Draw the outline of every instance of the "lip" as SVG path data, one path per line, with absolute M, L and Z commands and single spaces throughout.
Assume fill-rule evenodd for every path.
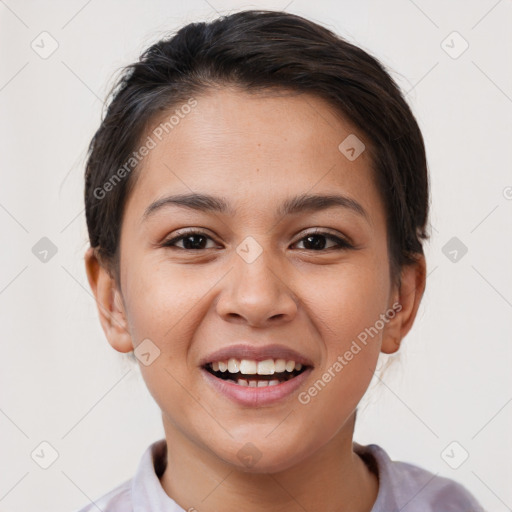
M 276 344 L 272 344 L 264 346 L 257 346 L 241 343 L 219 349 L 202 358 L 199 364 L 202 368 L 207 364 L 212 362 L 225 361 L 231 358 L 244 359 L 248 359 L 258 361 L 262 361 L 268 359 L 279 359 L 292 360 L 305 366 L 313 366 L 311 360 L 292 349 L 283 345 Z
M 289 380 L 273 386 L 259 387 L 254 387 L 242 386 L 235 383 L 228 382 L 222 379 L 216 377 L 204 368 L 201 368 L 201 373 L 208 383 L 218 392 L 240 405 L 256 407 L 272 404 L 283 400 L 292 395 L 305 381 L 314 369 L 310 366 L 297 376 Z

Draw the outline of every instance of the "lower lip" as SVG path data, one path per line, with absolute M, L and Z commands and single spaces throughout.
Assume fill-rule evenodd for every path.
M 239 404 L 254 407 L 275 403 L 288 397 L 301 386 L 302 383 L 307 379 L 313 368 L 308 368 L 297 376 L 289 380 L 273 386 L 257 387 L 242 386 L 216 377 L 206 370 L 201 368 L 202 373 L 206 379 L 214 388 L 217 391 Z

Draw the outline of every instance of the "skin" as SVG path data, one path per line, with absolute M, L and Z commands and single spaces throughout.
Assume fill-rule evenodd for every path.
M 370 511 L 378 493 L 378 479 L 351 449 L 356 408 L 370 383 L 380 352 L 394 353 L 413 323 L 425 286 L 425 258 L 402 269 L 400 288 L 390 280 L 384 205 L 373 179 L 368 150 L 351 162 L 337 149 L 341 141 L 354 132 L 363 142 L 366 138 L 321 99 L 308 94 L 257 94 L 224 88 L 196 96 L 198 104 L 147 156 L 139 179 L 125 207 L 120 243 L 120 283 L 119 287 L 90 248 L 85 257 L 87 276 L 97 301 L 101 323 L 109 343 L 120 352 L 129 352 L 148 337 L 161 352 L 150 366 L 139 364 L 144 380 L 161 410 L 168 450 L 168 466 L 161 479 L 164 491 L 186 510 L 192 507 L 199 511 Z M 244 340 L 257 345 L 281 343 L 309 357 L 315 366 L 307 381 L 291 396 L 275 404 L 261 407 L 243 407 L 219 394 L 202 379 L 199 360 L 209 352 Z M 353 340 L 398 301 L 403 307 L 306 406 L 297 401 L 299 392 L 306 391 L 350 346 Z M 360 202 L 368 218 L 342 207 L 278 217 L 275 210 L 285 199 L 303 193 L 340 193 Z M 176 206 L 161 209 L 142 223 L 143 212 L 152 202 L 167 195 L 194 192 L 224 197 L 236 211 L 235 215 L 196 211 Z M 186 249 L 182 239 L 174 248 L 160 246 L 184 228 L 203 228 L 208 237 L 200 249 Z M 336 249 L 336 243 L 318 234 L 316 241 L 327 245 L 320 250 L 303 238 L 317 228 L 353 242 L 355 249 Z M 250 235 L 262 249 L 260 257 L 248 264 L 235 250 Z M 254 466 L 248 468 L 236 455 L 250 441 L 262 455 Z

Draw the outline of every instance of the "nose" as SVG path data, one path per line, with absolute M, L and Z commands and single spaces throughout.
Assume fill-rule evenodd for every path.
M 221 291 L 216 304 L 217 313 L 225 320 L 231 322 L 243 323 L 255 327 L 264 327 L 290 321 L 296 316 L 298 308 L 298 301 L 291 288 L 292 283 L 286 282 L 286 277 L 283 271 L 266 257 L 264 251 L 255 261 L 248 263 L 239 257 L 235 257 L 235 267 L 229 274 L 228 280 L 224 281 L 224 286 Z

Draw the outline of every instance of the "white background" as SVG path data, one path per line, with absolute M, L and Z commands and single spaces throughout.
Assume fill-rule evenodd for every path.
M 354 440 L 382 445 L 393 459 L 410 462 L 463 483 L 489 511 L 501 512 L 512 509 L 512 374 L 512 249 L 512 120 L 512 4 L 510 0 L 452 1 L 401 0 L 379 1 L 268 1 L 255 4 L 222 0 L 152 1 L 79 0 L 46 2 L 4 0 L 0 2 L 0 175 L 0 316 L 1 334 L 0 397 L 0 511 L 72 511 L 131 477 L 145 448 L 163 435 L 160 414 L 136 368 L 110 347 L 103 334 L 84 271 L 83 255 L 88 244 L 83 205 L 83 172 L 87 145 L 100 121 L 102 103 L 118 68 L 137 59 L 147 46 L 179 26 L 245 8 L 284 9 L 322 23 L 381 59 L 402 87 L 424 133 L 432 182 L 432 238 L 426 247 L 429 274 L 426 293 L 415 326 L 404 341 L 398 359 L 369 390 L 360 409 Z M 45 440 L 58 452 L 58 459 L 46 471 L 36 464 L 30 454 Z M 44 60 L 30 46 L 43 30 L 49 32 L 60 47 Z M 452 469 L 440 455 L 455 440 L 470 456 L 458 469 Z M 456 30 L 470 46 L 458 59 L 447 54 L 441 43 Z M 31 251 L 40 238 L 47 237 L 57 246 L 57 254 L 44 264 Z M 453 236 L 465 244 L 469 252 L 454 263 L 441 250 Z M 446 41 L 456 53 L 463 41 L 452 36 Z

